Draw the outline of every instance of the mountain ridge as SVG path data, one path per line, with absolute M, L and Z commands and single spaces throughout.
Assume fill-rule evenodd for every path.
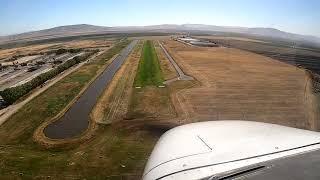
M 303 35 L 282 31 L 278 29 L 272 28 L 257 27 L 251 28 L 245 27 L 225 26 L 221 26 L 201 24 L 164 24 L 144 26 L 116 26 L 112 27 L 104 26 L 99 26 L 87 24 L 76 24 L 74 25 L 67 25 L 50 28 L 36 31 L 32 31 L 18 34 L 4 36 L 0 36 L 0 44 L 8 43 L 14 41 L 21 41 L 35 39 L 43 39 L 53 37 L 65 37 L 77 35 L 93 34 L 97 33 L 120 32 L 124 32 L 137 31 L 141 32 L 146 31 L 174 32 L 185 31 L 196 31 L 219 32 L 223 32 L 238 33 L 252 35 L 269 37 L 276 38 L 282 38 L 295 41 L 304 41 L 316 43 L 320 44 L 320 38 L 315 36 Z

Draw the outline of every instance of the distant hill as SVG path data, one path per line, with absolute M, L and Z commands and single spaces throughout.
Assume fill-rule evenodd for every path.
M 285 39 L 295 41 L 304 41 L 309 42 L 316 43 L 320 45 L 320 38 L 318 37 L 295 34 L 282 31 L 272 28 L 250 28 L 242 27 L 220 26 L 209 25 L 199 24 L 184 24 L 180 25 L 172 24 L 167 24 L 147 26 L 123 26 L 111 27 L 97 26 L 85 24 L 81 24 L 77 25 L 71 25 L 55 27 L 53 28 L 13 35 L 5 36 L 0 36 L 0 44 L 4 44 L 12 42 L 19 42 L 53 38 L 62 37 L 91 34 L 113 33 L 118 32 L 164 32 L 169 33 L 184 32 L 193 31 L 210 33 L 219 32 L 239 33 L 243 34 L 268 37 Z
M 107 27 L 97 26 L 82 24 L 78 24 L 80 25 L 71 25 L 55 27 L 53 28 L 36 31 L 29 32 L 13 35 L 5 36 L 1 36 L 0 39 L 0 44 L 1 44 L 18 41 L 28 40 L 45 39 L 57 37 L 64 37 L 77 35 L 82 34 L 88 34 L 106 31 L 110 28 Z

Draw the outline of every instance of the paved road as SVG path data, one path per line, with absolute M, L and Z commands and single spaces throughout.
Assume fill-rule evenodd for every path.
M 14 78 L 26 72 L 27 72 L 27 68 L 23 68 L 25 69 L 14 71 L 15 72 L 5 74 L 3 77 L 0 77 L 0 84 L 2 84 L 9 80 Z
M 172 82 L 176 80 L 193 80 L 193 77 L 186 75 L 175 61 L 170 55 L 160 42 L 158 41 L 159 44 L 161 48 L 165 54 L 167 58 L 174 67 L 176 71 L 177 72 L 179 77 L 177 78 L 166 81 L 165 80 L 165 84 Z
M 50 138 L 55 139 L 61 139 L 72 138 L 78 136 L 82 133 L 88 128 L 89 122 L 89 116 L 100 95 L 102 94 L 106 87 L 110 82 L 115 74 L 121 66 L 125 61 L 132 50 L 137 43 L 137 40 L 132 42 L 124 49 L 121 52 L 113 61 L 104 71 L 85 91 L 80 97 L 64 115 L 58 120 L 47 126 L 44 130 L 45 135 Z

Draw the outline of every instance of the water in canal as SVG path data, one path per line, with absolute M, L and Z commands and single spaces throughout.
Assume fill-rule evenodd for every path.
M 104 71 L 85 91 L 81 96 L 62 117 L 58 120 L 50 124 L 44 129 L 44 133 L 48 138 L 55 139 L 61 139 L 72 138 L 80 135 L 88 128 L 89 122 L 89 116 L 91 112 L 99 97 L 111 81 L 113 77 L 117 71 L 125 61 L 132 50 L 137 43 L 136 39 L 135 41 L 131 42 L 127 47 L 123 49 L 120 53 L 108 67 Z

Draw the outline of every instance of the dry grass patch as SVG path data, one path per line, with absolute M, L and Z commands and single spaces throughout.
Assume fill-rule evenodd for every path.
M 197 87 L 185 90 L 177 95 L 179 100 L 183 102 L 188 114 L 187 122 L 191 122 L 209 120 L 236 119 L 259 121 L 280 124 L 295 127 L 310 129 L 310 116 L 308 109 L 309 101 L 305 101 L 305 89 L 308 78 L 303 70 L 297 68 L 263 56 L 240 50 L 228 48 L 203 48 L 187 46 L 177 42 L 171 41 L 166 41 L 165 45 L 170 52 L 186 72 L 200 81 L 202 87 Z
M 142 43 L 138 43 L 135 48 L 128 58 L 128 59 L 118 72 L 116 74 L 108 88 L 104 92 L 93 110 L 91 115 L 92 119 L 99 123 L 108 124 L 115 121 L 122 119 L 126 114 L 132 90 L 132 87 L 138 64 L 142 48 Z
M 37 45 L 33 45 L 22 47 L 7 49 L 0 50 L 0 59 L 10 57 L 16 55 L 23 55 L 42 52 L 43 50 L 48 49 L 53 46 L 57 45 L 57 43 L 52 43 L 54 44 L 47 44 Z
M 111 47 L 114 42 L 114 40 L 110 39 L 100 39 L 96 40 L 77 40 L 60 43 L 52 43 L 36 45 L 32 45 L 21 47 L 6 49 L 0 50 L 0 60 L 6 58 L 11 57 L 17 55 L 22 55 L 35 54 L 44 53 L 48 51 L 55 50 L 61 48 L 107 48 Z
M 220 40 L 236 40 L 243 41 L 254 42 L 263 43 L 267 43 L 269 42 L 265 41 L 254 39 L 242 37 L 225 36 L 224 36 L 199 36 L 197 37 L 204 38 L 210 38 L 208 39 L 212 38 Z
M 158 119 L 158 120 L 162 119 L 166 119 L 175 118 L 176 114 L 174 108 L 171 103 L 169 91 L 167 88 L 160 88 L 152 86 L 148 86 L 140 89 L 133 89 L 133 94 L 131 98 L 131 102 L 129 107 L 129 111 L 126 118 L 129 119 Z
M 71 41 L 66 43 L 60 44 L 63 49 L 63 47 L 66 48 L 95 48 L 110 47 L 113 43 L 113 41 L 111 40 L 106 40 L 101 39 L 97 40 L 81 40 Z

